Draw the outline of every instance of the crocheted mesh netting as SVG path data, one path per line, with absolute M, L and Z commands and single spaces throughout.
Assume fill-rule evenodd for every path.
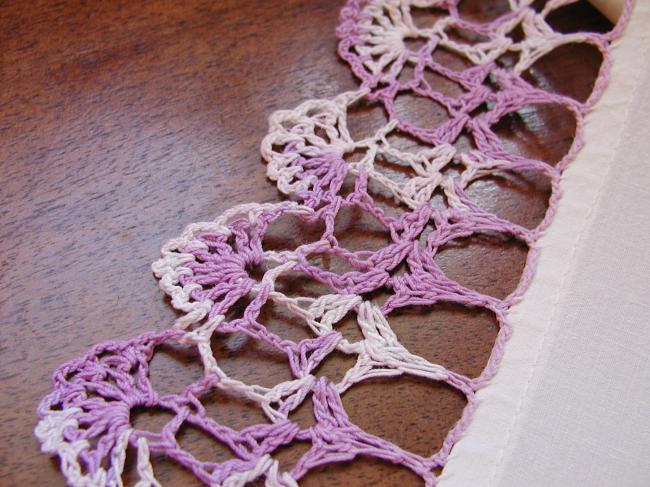
M 436 485 L 436 475 L 477 408 L 475 393 L 493 377 L 511 331 L 505 313 L 529 285 L 536 258 L 535 241 L 555 213 L 560 175 L 581 146 L 583 117 L 605 86 L 610 65 L 609 44 L 619 33 L 632 8 L 629 1 L 617 26 L 610 33 L 558 33 L 545 20 L 548 14 L 572 0 L 551 0 L 539 11 L 527 0 L 511 0 L 511 11 L 486 24 L 471 23 L 459 16 L 456 1 L 390 0 L 363 2 L 352 0 L 343 8 L 337 33 L 340 39 L 339 52 L 362 82 L 358 91 L 345 93 L 328 100 L 308 100 L 294 109 L 273 113 L 261 148 L 269 176 L 290 199 L 278 204 L 249 204 L 233 208 L 211 222 L 195 223 L 166 245 L 152 268 L 162 288 L 181 315 L 171 329 L 146 333 L 127 341 L 102 343 L 80 358 L 62 365 L 54 374 L 52 392 L 41 401 L 36 432 L 44 452 L 58 455 L 62 471 L 70 485 L 120 485 L 128 445 L 137 449 L 138 486 L 157 485 L 149 453 L 164 454 L 208 485 L 240 486 L 262 477 L 268 486 L 291 486 L 317 465 L 369 456 L 404 466 L 422 477 L 426 486 Z M 466 396 L 466 407 L 437 452 L 424 458 L 359 428 L 349 420 L 340 396 L 370 377 L 410 375 L 447 384 Z M 468 377 L 428 361 L 404 348 L 390 327 L 389 312 L 410 305 L 430 306 L 442 301 L 492 311 L 501 327 L 488 363 L 478 377 Z M 477 234 L 504 234 L 529 246 L 528 260 L 517 289 L 502 300 L 464 287 L 445 275 L 433 260 L 439 248 L 450 241 Z M 491 127 L 506 115 L 530 104 L 561 104 L 576 117 L 576 137 L 568 153 L 556 165 L 508 153 Z M 473 180 L 501 171 L 526 170 L 547 176 L 553 189 L 545 219 L 535 228 L 526 228 L 481 209 L 463 191 Z M 531 85 L 521 76 L 537 59 L 566 43 L 588 43 L 601 50 L 603 61 L 591 95 L 584 103 Z M 275 348 L 286 357 L 293 379 L 268 387 L 240 381 L 224 373 L 210 346 L 213 336 L 241 333 Z M 174 342 L 196 348 L 204 369 L 203 378 L 174 394 L 159 394 L 149 381 L 149 366 L 158 346 Z M 390 234 L 390 243 L 378 250 L 348 250 L 337 240 L 333 228 L 338 212 L 352 206 L 373 216 Z M 237 431 L 210 418 L 201 401 L 216 388 L 257 403 L 269 421 Z M 319 239 L 285 250 L 264 250 L 263 241 L 270 224 L 286 214 L 305 222 L 320 222 L 324 229 Z M 202 462 L 180 447 L 176 435 L 183 424 L 198 428 L 231 450 L 234 458 L 222 463 Z M 353 140 L 347 126 L 348 108 L 363 100 L 382 103 L 389 121 L 368 138 Z M 436 104 L 446 112 L 448 120 L 436 127 L 418 127 L 396 112 L 396 98 L 405 92 L 421 98 L 421 104 Z M 296 343 L 268 330 L 259 312 L 269 300 L 300 320 L 312 336 Z M 276 290 L 276 280 L 289 273 L 301 273 L 327 286 L 332 292 L 314 297 L 295 297 Z M 132 409 L 161 407 L 173 415 L 158 434 L 134 428 L 129 417 Z M 334 351 L 356 357 L 356 363 L 337 384 L 312 372 Z M 290 472 L 281 472 L 273 453 L 297 439 L 312 445 Z M 368 184 L 383 186 L 401 204 L 401 213 L 389 215 L 373 199 Z M 288 417 L 310 395 L 316 424 L 306 430 Z M 392 146 L 389 135 L 396 131 L 409 134 L 428 146 L 416 152 L 406 152 Z M 352 311 L 363 338 L 352 342 L 337 331 L 337 324 Z M 433 6 L 441 16 L 428 28 L 415 25 L 410 10 Z M 461 93 L 456 98 L 441 94 L 430 74 L 458 84 Z M 344 271 L 334 272 L 318 264 L 318 256 L 332 256 L 346 263 Z M 452 145 L 462 132 L 471 134 L 477 148 L 464 153 Z M 458 71 L 445 64 L 442 52 L 465 58 L 469 67 Z M 375 163 L 380 157 L 409 176 L 397 179 Z M 391 295 L 380 308 L 366 297 L 382 287 Z M 430 204 L 435 191 L 444 193 L 446 207 Z M 448 176 L 444 169 L 452 163 L 463 168 L 458 176 Z M 517 59 L 510 63 L 496 62 L 508 52 Z M 342 189 L 345 178 L 354 180 L 353 191 Z M 421 47 L 410 49 L 407 39 L 420 40 Z M 349 163 L 350 153 L 361 155 Z

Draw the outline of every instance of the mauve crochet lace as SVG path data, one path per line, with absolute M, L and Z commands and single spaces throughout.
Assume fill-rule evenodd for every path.
M 290 199 L 278 204 L 247 204 L 230 209 L 214 221 L 191 224 L 181 236 L 168 242 L 152 269 L 181 316 L 169 330 L 147 332 L 128 341 L 100 343 L 82 357 L 64 364 L 54 374 L 52 392 L 39 404 L 37 434 L 44 452 L 57 455 L 70 486 L 121 486 L 127 446 L 137 448 L 138 487 L 157 485 L 149 454 L 164 454 L 208 485 L 241 486 L 262 476 L 268 486 L 292 486 L 312 468 L 365 455 L 406 467 L 421 476 L 426 486 L 436 485 L 436 476 L 478 406 L 474 394 L 494 376 L 511 330 L 505 315 L 531 282 L 537 255 L 535 242 L 552 218 L 558 201 L 560 175 L 581 147 L 584 116 L 606 86 L 610 64 L 609 45 L 620 33 L 632 9 L 629 0 L 617 25 L 609 33 L 558 33 L 545 21 L 548 14 L 573 0 L 549 0 L 542 8 L 528 0 L 510 0 L 510 11 L 485 24 L 471 23 L 458 14 L 457 0 L 382 0 L 366 2 L 352 0 L 343 8 L 338 28 L 339 52 L 361 81 L 360 89 L 328 100 L 308 100 L 294 109 L 273 113 L 261 148 L 269 176 Z M 449 431 L 440 450 L 425 458 L 363 430 L 351 422 L 340 400 L 347 390 L 370 377 L 410 375 L 446 383 L 466 396 L 467 403 L 458 422 Z M 487 309 L 497 317 L 499 332 L 488 362 L 479 377 L 468 377 L 417 356 L 401 345 L 390 326 L 390 312 L 412 305 L 427 306 L 442 302 Z M 434 260 L 437 250 L 451 241 L 477 234 L 500 234 L 519 240 L 530 248 L 519 286 L 503 300 L 464 287 L 445 275 Z M 491 127 L 508 114 L 539 103 L 560 105 L 575 115 L 576 135 L 569 152 L 555 165 L 506 152 Z M 537 228 L 526 228 L 484 210 L 469 198 L 464 189 L 475 179 L 501 171 L 525 171 L 544 174 L 552 188 L 548 211 Z M 601 50 L 603 61 L 591 95 L 583 102 L 533 86 L 522 76 L 536 61 L 561 45 L 586 42 Z M 268 388 L 243 382 L 223 372 L 211 349 L 211 338 L 241 332 L 284 353 L 293 379 Z M 197 349 L 204 371 L 203 378 L 175 394 L 159 395 L 149 381 L 149 365 L 159 345 L 172 342 Z M 373 216 L 386 230 L 390 243 L 378 250 L 350 250 L 341 245 L 333 231 L 338 212 L 352 206 Z M 200 401 L 217 388 L 255 403 L 269 420 L 238 431 L 214 421 Z M 317 222 L 325 229 L 319 239 L 287 250 L 264 250 L 263 239 L 271 222 L 288 215 L 305 222 Z M 176 435 L 183 424 L 198 428 L 232 451 L 233 459 L 220 463 L 202 462 L 180 447 Z M 348 108 L 363 100 L 383 104 L 389 121 L 370 137 L 354 141 L 347 127 Z M 420 103 L 433 103 L 446 112 L 448 120 L 436 127 L 418 127 L 396 113 L 395 100 L 404 92 L 421 98 Z M 259 312 L 269 300 L 300 320 L 313 337 L 295 342 L 267 330 Z M 294 297 L 275 289 L 278 277 L 299 273 L 327 286 L 332 292 L 316 297 Z M 311 373 L 334 351 L 356 357 L 356 363 L 337 384 Z M 133 427 L 130 415 L 134 408 L 164 409 L 173 415 L 158 434 Z M 290 472 L 281 472 L 273 453 L 298 439 L 312 445 Z M 306 430 L 288 417 L 310 395 L 316 424 Z M 400 214 L 387 214 L 373 198 L 370 183 L 390 193 L 401 206 Z M 337 331 L 337 324 L 352 312 L 364 338 L 351 342 Z M 427 145 L 414 153 L 391 146 L 391 134 L 406 133 Z M 439 15 L 431 27 L 417 27 L 411 16 L 411 9 L 433 7 Z M 458 97 L 443 96 L 430 74 L 457 85 Z M 318 257 L 333 256 L 344 263 L 345 270 L 336 273 L 318 264 Z M 453 145 L 461 133 L 470 134 L 477 148 L 463 153 Z M 395 178 L 375 161 L 379 158 L 401 168 L 408 177 Z M 458 71 L 450 68 L 440 53 L 465 59 L 467 67 Z M 382 306 L 375 305 L 367 295 L 381 288 L 391 294 Z M 443 171 L 450 163 L 463 169 L 456 178 Z M 431 203 L 435 191 L 444 193 L 445 207 Z M 421 47 L 409 48 L 409 39 L 421 42 Z M 344 189 L 344 181 L 353 180 L 353 190 Z M 244 312 L 232 312 L 245 303 Z M 515 61 L 503 63 L 505 54 Z

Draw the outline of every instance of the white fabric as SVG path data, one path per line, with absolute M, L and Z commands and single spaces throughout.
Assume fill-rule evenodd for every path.
M 479 392 L 481 402 L 474 419 L 464 436 L 455 446 L 440 481 L 441 487 L 644 486 L 650 485 L 650 267 L 650 139 L 647 135 L 650 121 L 650 2 L 639 0 L 623 37 L 615 43 L 611 83 L 599 103 L 587 118 L 586 145 L 564 175 L 562 186 L 564 193 L 555 220 L 539 242 L 542 249 L 536 277 L 521 302 L 510 310 L 514 333 L 506 349 L 502 364 L 491 384 Z

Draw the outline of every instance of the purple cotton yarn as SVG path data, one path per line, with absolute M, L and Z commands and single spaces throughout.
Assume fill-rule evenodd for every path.
M 172 298 L 172 305 L 183 313 L 170 330 L 142 334 L 128 341 L 99 344 L 81 358 L 62 365 L 54 374 L 52 392 L 40 402 L 37 432 L 44 452 L 60 456 L 62 472 L 71 485 L 120 485 L 128 445 L 137 449 L 138 486 L 158 485 L 149 458 L 150 453 L 165 454 L 208 485 L 239 486 L 262 476 L 268 486 L 290 486 L 316 466 L 370 456 L 410 468 L 430 487 L 436 484 L 434 470 L 443 466 L 453 446 L 467 426 L 477 405 L 475 394 L 495 373 L 511 330 L 506 318 L 509 307 L 522 295 L 532 279 L 538 252 L 534 242 L 549 224 L 558 204 L 560 175 L 581 147 L 584 115 L 604 90 L 611 65 L 609 43 L 620 34 L 632 10 L 629 0 L 618 23 L 610 33 L 554 33 L 544 21 L 547 14 L 570 1 L 549 2 L 539 13 L 523 1 L 506 14 L 482 25 L 462 20 L 455 1 L 351 1 L 343 8 L 338 29 L 339 53 L 361 81 L 360 89 L 328 100 L 310 100 L 293 109 L 273 113 L 262 148 L 270 179 L 295 200 L 276 204 L 247 204 L 230 209 L 214 221 L 191 224 L 181 236 L 167 243 L 153 269 L 162 290 Z M 371 377 L 406 375 L 444 382 L 464 395 L 468 403 L 438 452 L 424 458 L 352 425 L 340 399 L 347 389 Z M 496 318 L 500 328 L 490 359 L 479 377 L 466 377 L 412 354 L 400 344 L 386 317 L 396 308 L 450 302 L 489 310 Z M 447 277 L 433 260 L 441 245 L 476 234 L 502 234 L 526 243 L 530 250 L 518 287 L 501 300 L 467 288 Z M 568 109 L 576 119 L 576 138 L 566 155 L 556 165 L 508 153 L 491 128 L 506 115 L 531 104 L 556 104 Z M 495 172 L 527 170 L 545 175 L 552 186 L 547 214 L 536 228 L 528 229 L 484 211 L 464 193 L 471 181 Z M 604 58 L 592 93 L 584 103 L 531 86 L 520 75 L 539 58 L 559 46 L 572 42 L 590 43 L 600 50 Z M 248 384 L 225 374 L 211 351 L 210 338 L 239 332 L 269 345 L 285 356 L 293 379 L 270 387 Z M 204 378 L 173 394 L 158 395 L 148 378 L 149 364 L 158 346 L 169 343 L 191 348 L 204 368 Z M 269 421 L 237 431 L 211 420 L 200 399 L 218 388 L 256 403 Z M 382 249 L 351 251 L 341 244 L 334 228 L 337 214 L 352 207 L 371 215 L 385 231 L 387 243 Z M 287 217 L 322 225 L 320 238 L 285 250 L 265 250 L 263 240 L 272 222 Z M 220 463 L 201 462 L 182 449 L 175 436 L 184 423 L 200 429 L 233 452 L 233 459 Z M 388 115 L 387 123 L 366 139 L 354 140 L 347 127 L 347 110 L 362 99 L 382 103 Z M 406 92 L 443 107 L 449 118 L 437 127 L 419 127 L 397 113 L 395 99 Z M 261 308 L 270 301 L 301 320 L 311 336 L 296 343 L 269 331 L 260 319 Z M 327 286 L 332 292 L 314 298 L 289 296 L 277 289 L 276 281 L 289 273 L 299 273 Z M 312 373 L 334 350 L 356 357 L 356 363 L 338 384 Z M 163 408 L 174 416 L 158 434 L 137 429 L 130 423 L 133 408 Z M 281 472 L 273 454 L 280 447 L 300 439 L 313 445 L 290 472 Z M 415 175 L 407 181 L 394 181 L 376 168 L 373 160 L 381 155 L 412 169 Z M 419 28 L 410 19 L 410 8 L 434 5 L 449 12 L 428 28 Z M 392 146 L 389 135 L 400 130 L 431 146 L 413 154 Z M 374 199 L 369 184 L 379 184 L 402 205 L 399 214 L 387 214 Z M 304 430 L 288 416 L 308 397 L 312 397 L 315 425 Z M 427 70 L 458 84 L 463 92 L 455 97 L 443 95 L 423 77 Z M 355 314 L 364 339 L 348 341 L 335 328 L 350 311 Z M 437 48 L 463 56 L 472 66 L 456 71 L 433 59 Z M 473 136 L 477 149 L 462 153 L 451 145 L 464 130 Z M 448 32 L 459 27 L 481 37 L 477 43 L 459 44 Z M 345 263 L 345 270 L 336 272 L 315 262 L 316 256 L 331 256 Z M 367 295 L 382 288 L 391 294 L 381 308 L 368 301 Z M 448 206 L 441 210 L 429 204 L 435 189 L 443 190 Z M 517 52 L 519 61 L 508 67 L 496 62 L 505 52 Z M 450 162 L 464 167 L 458 179 L 441 174 Z M 423 39 L 423 46 L 412 52 L 403 41 L 407 37 Z M 525 37 L 517 42 L 507 35 L 520 24 Z M 413 79 L 398 79 L 405 65 L 413 69 Z M 345 157 L 355 151 L 364 152 L 361 161 L 349 162 Z M 244 312 L 233 316 L 232 309 L 245 299 Z M 345 180 L 353 180 L 353 190 L 344 189 Z M 419 240 L 426 227 L 431 230 L 424 242 Z M 401 274 L 394 271 L 404 262 L 407 270 Z M 255 277 L 253 268 L 262 269 L 262 278 Z

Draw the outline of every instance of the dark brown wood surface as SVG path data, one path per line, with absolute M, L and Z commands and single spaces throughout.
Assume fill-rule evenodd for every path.
M 64 485 L 55 461 L 39 453 L 33 433 L 36 403 L 50 390 L 50 374 L 62 362 L 78 356 L 97 341 L 128 338 L 143 331 L 168 328 L 176 316 L 151 276 L 150 263 L 158 257 L 160 245 L 192 221 L 211 219 L 232 205 L 250 201 L 275 201 L 281 197 L 268 180 L 258 150 L 270 112 L 316 97 L 328 97 L 357 86 L 348 68 L 335 56 L 335 30 L 340 0 L 192 1 L 0 1 L 0 196 L 2 273 L 0 291 L 0 486 Z M 366 382 L 343 395 L 350 417 L 363 428 L 422 455 L 434 452 L 464 406 L 464 398 L 447 387 L 411 379 Z M 496 332 L 495 319 L 489 313 L 448 305 L 402 311 L 389 317 L 400 339 L 410 350 L 465 374 L 478 374 L 488 358 Z M 463 284 L 503 297 L 517 284 L 527 250 L 515 244 L 468 238 L 443 249 L 438 259 L 444 269 Z M 575 124 L 565 112 L 531 106 L 502 120 L 496 128 L 510 150 L 557 162 L 571 142 Z M 529 174 L 505 174 L 477 181 L 468 191 L 485 208 L 532 227 L 546 212 L 549 183 Z M 594 49 L 569 45 L 541 61 L 527 74 L 533 82 L 580 98 L 588 94 L 601 58 Z M 406 470 L 374 460 L 361 459 L 311 472 L 300 485 L 421 485 L 421 480 Z M 255 342 L 213 342 L 213 349 L 226 371 L 237 377 L 266 384 L 288 377 L 288 367 L 274 355 L 261 353 Z M 175 391 L 202 372 L 194 357 L 182 349 L 163 349 L 153 360 L 152 379 L 161 390 Z M 258 409 L 229 397 L 216 397 L 206 406 L 216 419 L 237 428 L 265 420 Z M 557 29 L 606 29 L 611 26 L 586 4 L 555 14 Z M 380 238 L 364 215 L 351 212 L 338 223 L 350 246 L 367 245 Z M 181 443 L 201 460 L 229 459 L 230 452 L 188 428 L 180 434 Z M 191 475 L 164 458 L 154 458 L 155 473 L 165 486 L 194 485 Z M 503 8 L 502 2 L 478 0 L 461 4 L 467 17 L 485 21 Z M 267 325 L 290 338 L 300 338 L 301 329 L 271 309 Z M 336 379 L 351 364 L 345 357 L 333 357 L 317 372 Z M 353 115 L 353 130 L 365 130 L 380 113 L 371 107 L 361 108 Z M 133 420 L 138 427 L 156 429 L 165 415 L 134 411 Z M 307 446 L 296 443 L 278 454 L 284 468 L 290 468 Z M 300 227 L 277 228 L 277 238 L 300 238 Z M 294 414 L 302 425 L 313 421 L 308 403 Z M 414 105 L 403 109 L 426 124 L 431 116 Z M 305 292 L 301 282 L 284 282 L 287 291 Z M 356 333 L 354 323 L 347 324 L 343 333 Z M 468 148 L 472 142 L 465 136 L 457 144 Z M 133 463 L 129 459 L 127 477 L 133 479 Z

